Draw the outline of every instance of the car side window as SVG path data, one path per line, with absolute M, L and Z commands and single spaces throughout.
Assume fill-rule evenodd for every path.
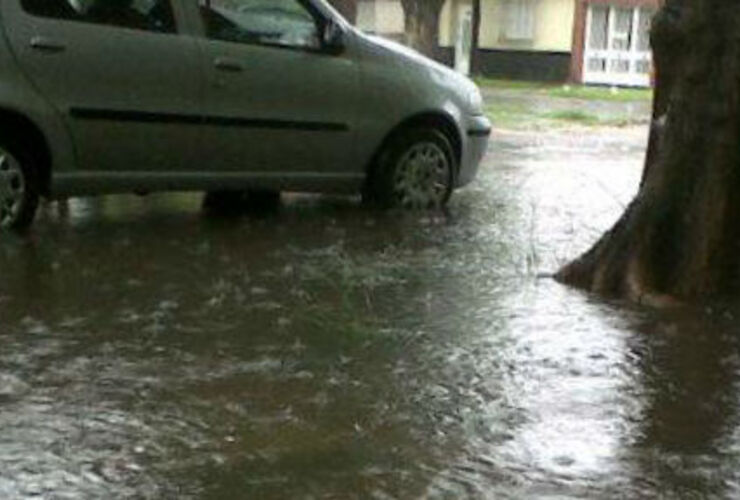
M 316 19 L 300 0 L 200 0 L 200 10 L 208 38 L 246 44 L 256 44 L 307 49 L 320 49 L 319 27 Z
M 22 0 L 22 6 L 25 11 L 33 15 L 71 21 L 75 21 L 106 25 L 139 30 L 166 33 L 176 33 L 176 25 L 172 8 L 171 0 Z

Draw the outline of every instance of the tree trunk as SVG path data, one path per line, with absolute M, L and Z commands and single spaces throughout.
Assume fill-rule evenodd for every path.
M 358 0 L 329 0 L 329 3 L 342 14 L 343 17 L 353 24 L 356 22 L 357 14 L 357 4 Z
M 473 11 L 472 34 L 471 61 L 470 74 L 475 76 L 481 73 L 480 64 L 480 55 L 479 51 L 480 37 L 481 11 L 481 0 L 473 0 Z
M 402 0 L 402 3 L 405 15 L 405 28 L 408 44 L 429 57 L 436 58 L 438 45 L 439 20 L 441 11 L 445 0 Z
M 737 252 L 740 242 L 740 130 L 740 36 L 740 4 L 734 0 L 668 0 L 654 19 L 651 37 L 657 74 L 652 126 L 643 177 L 638 194 L 617 223 L 591 250 L 559 271 L 557 279 L 591 291 L 658 306 L 740 292 L 740 265 Z

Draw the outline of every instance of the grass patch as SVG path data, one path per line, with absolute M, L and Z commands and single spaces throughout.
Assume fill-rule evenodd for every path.
M 521 103 L 514 103 L 506 102 L 490 104 L 487 108 L 486 112 L 496 128 L 513 130 L 562 128 L 576 125 L 587 127 L 620 127 L 641 124 L 645 121 L 637 116 L 615 116 L 601 117 L 588 112 L 576 109 L 572 109 L 544 112 L 538 112 Z
M 600 117 L 590 113 L 579 110 L 562 110 L 539 114 L 538 117 L 554 125 L 577 124 L 584 126 L 619 127 L 623 127 L 642 124 L 646 123 L 646 119 L 638 116 L 616 116 Z
M 474 77 L 473 79 L 477 85 L 483 87 L 510 90 L 545 90 L 553 87 L 553 85 L 541 82 L 536 82 L 517 80 L 510 80 L 494 79 L 483 77 Z
M 653 89 L 607 87 L 585 86 L 581 85 L 573 86 L 564 85 L 548 89 L 547 94 L 552 97 L 566 98 L 588 100 L 597 100 L 623 102 L 642 101 L 648 101 L 653 99 Z
M 572 122 L 587 125 L 597 125 L 601 123 L 601 121 L 597 116 L 578 110 L 564 110 L 560 111 L 556 111 L 544 113 L 539 115 L 542 118 L 550 120 L 554 120 Z
M 653 95 L 652 89 L 634 88 L 623 88 L 600 86 L 574 85 L 566 85 L 537 82 L 504 80 L 476 77 L 475 81 L 478 85 L 484 88 L 508 90 L 535 93 L 549 97 L 569 99 L 594 100 L 618 102 L 648 101 L 652 99 Z
M 486 113 L 496 127 L 503 128 L 518 128 L 530 121 L 536 116 L 524 105 L 520 103 L 504 102 L 498 102 L 486 106 Z

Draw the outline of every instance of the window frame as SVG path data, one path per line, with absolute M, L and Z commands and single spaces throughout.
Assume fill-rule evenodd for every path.
M 314 54 L 333 55 L 326 47 L 324 37 L 327 25 L 330 23 L 331 19 L 312 2 L 309 0 L 293 0 L 298 4 L 305 8 L 309 15 L 313 18 L 316 25 L 319 44 L 315 47 L 273 43 L 229 40 L 217 38 L 213 38 L 208 35 L 208 30 L 205 19 L 201 13 L 204 3 L 209 3 L 213 0 L 188 0 L 195 5 L 196 15 L 199 26 L 199 35 L 204 41 L 230 44 L 249 47 L 260 47 L 268 49 L 284 50 L 310 53 Z
M 137 33 L 144 33 L 154 35 L 171 36 L 175 36 L 183 34 L 183 28 L 185 24 L 180 11 L 180 4 L 179 0 L 161 0 L 169 3 L 172 15 L 173 29 L 168 31 L 159 31 L 147 29 L 142 29 L 134 27 L 121 25 L 103 23 L 97 22 L 83 18 L 74 18 L 58 17 L 40 14 L 32 11 L 26 5 L 27 0 L 18 0 L 20 9 L 24 14 L 37 19 L 42 19 L 48 22 L 55 22 L 70 23 L 78 25 L 93 26 L 108 29 L 115 29 L 126 30 Z

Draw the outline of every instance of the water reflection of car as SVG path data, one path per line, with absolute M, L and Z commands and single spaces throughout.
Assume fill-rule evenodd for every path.
M 183 190 L 208 192 L 210 200 L 273 196 L 282 191 L 361 192 L 366 199 L 382 206 L 421 208 L 445 206 L 453 190 L 473 180 L 487 145 L 491 125 L 484 115 L 480 92 L 471 81 L 405 47 L 355 30 L 322 0 L 206 0 L 183 2 L 172 0 L 3 0 L 0 5 L 3 34 L 0 43 L 0 227 L 18 229 L 30 225 L 40 198 Z M 98 2 L 106 2 L 106 16 L 93 16 Z

